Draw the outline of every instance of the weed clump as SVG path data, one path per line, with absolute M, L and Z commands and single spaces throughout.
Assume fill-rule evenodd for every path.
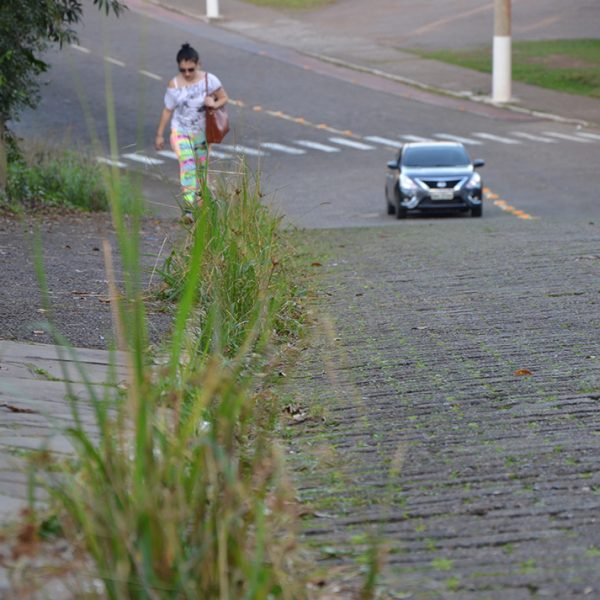
M 107 598 L 183 598 L 256 599 L 305 597 L 296 537 L 296 501 L 286 474 L 283 453 L 272 435 L 279 409 L 276 396 L 266 383 L 278 336 L 296 334 L 301 326 L 301 298 L 298 273 L 294 270 L 280 233 L 280 222 L 261 204 L 259 186 L 242 170 L 233 185 L 221 184 L 216 194 L 207 191 L 185 239 L 164 264 L 162 297 L 173 302 L 173 326 L 168 341 L 151 355 L 147 347 L 147 326 L 139 262 L 139 220 L 124 217 L 120 201 L 110 198 L 123 268 L 123 290 L 117 290 L 108 243 L 104 244 L 117 344 L 128 367 L 127 382 L 118 382 L 116 374 L 101 391 L 91 384 L 86 387 L 94 414 L 91 428 L 88 408 L 79 402 L 73 389 L 70 394 L 74 426 L 67 431 L 77 454 L 69 466 L 46 476 L 46 485 L 59 506 L 61 529 L 92 561 Z

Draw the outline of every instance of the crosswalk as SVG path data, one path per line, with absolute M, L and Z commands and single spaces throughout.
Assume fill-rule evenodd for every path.
M 394 138 L 376 135 L 358 136 L 331 136 L 321 140 L 297 139 L 290 141 L 261 142 L 255 146 L 236 144 L 216 144 L 211 147 L 211 159 L 232 160 L 242 156 L 261 158 L 273 155 L 281 155 L 298 158 L 311 154 L 333 155 L 347 151 L 368 152 L 384 148 L 389 151 L 399 149 L 407 142 L 453 141 L 469 146 L 481 148 L 487 144 L 496 144 L 500 146 L 517 146 L 527 144 L 549 145 L 554 144 L 600 144 L 600 134 L 584 131 L 566 133 L 559 131 L 545 131 L 533 133 L 521 131 L 512 131 L 501 134 L 486 132 L 475 132 L 460 135 L 443 132 L 438 132 L 427 135 L 403 134 Z M 124 169 L 135 163 L 150 167 L 159 166 L 168 160 L 177 160 L 176 154 L 169 150 L 162 150 L 151 155 L 141 152 L 129 152 L 116 157 L 97 156 L 97 161 L 103 164 Z

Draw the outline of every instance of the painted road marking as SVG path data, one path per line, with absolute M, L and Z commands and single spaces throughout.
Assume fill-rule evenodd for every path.
M 70 47 L 78 51 L 86 54 L 90 54 L 91 52 L 92 51 L 87 48 L 73 43 L 69 45 L 71 46 Z
M 586 137 L 584 138 L 589 138 L 593 140 L 600 140 L 600 135 L 592 133 L 583 132 L 579 132 L 575 135 Z
M 120 161 L 98 156 L 96 159 L 99 163 L 120 168 L 124 168 L 127 167 L 127 164 Z
M 469 138 L 453 135 L 445 133 L 435 133 L 434 136 L 441 139 L 446 140 L 458 142 L 467 145 L 481 145 L 483 142 Z
M 301 149 L 292 147 L 277 143 L 265 142 L 267 143 L 260 143 L 261 147 L 280 152 L 292 155 L 302 155 L 306 153 L 306 151 Z
M 177 155 L 175 152 L 167 150 L 161 150 L 163 151 L 158 151 L 157 154 L 164 157 L 176 160 L 178 159 Z
M 106 55 L 103 57 L 105 61 L 120 67 L 125 67 L 126 65 L 125 63 L 119 60 L 113 58 L 109 56 Z
M 158 81 L 162 81 L 162 77 L 158 75 L 142 69 L 141 70 L 140 68 L 139 73 L 145 76 Z
M 369 145 L 353 140 L 345 138 L 335 137 L 330 137 L 329 140 L 330 141 L 337 144 L 355 149 L 364 150 L 373 150 L 374 148 L 373 146 Z
M 384 145 L 390 146 L 396 148 L 400 148 L 404 145 L 402 141 L 394 140 L 388 138 L 376 136 L 368 136 L 363 139 L 371 142 Z
M 340 151 L 340 149 L 336 147 L 331 146 L 320 143 L 307 140 L 296 140 L 294 143 L 307 148 L 316 150 L 321 151 L 327 153 L 336 153 Z
M 211 147 L 209 155 L 211 158 L 224 159 L 229 159 L 233 157 L 231 155 L 214 150 Z M 173 151 L 164 150 L 156 153 L 167 158 L 173 159 L 174 160 L 178 160 L 177 154 Z
M 139 162 L 148 166 L 154 166 L 159 165 L 165 162 L 161 160 L 136 153 L 130 153 L 128 154 L 124 154 L 123 157 L 131 160 L 137 162 Z
M 210 152 L 210 157 L 218 159 L 229 159 L 234 158 L 229 154 L 228 154 L 214 150 L 211 147 Z
M 267 156 L 267 153 L 260 150 L 254 148 L 250 148 L 242 145 L 224 145 L 220 144 L 217 146 L 221 149 L 227 150 L 236 154 L 244 154 L 250 156 L 262 157 Z
M 401 135 L 402 138 L 408 141 L 415 142 L 429 142 L 433 141 L 432 139 L 414 135 Z
M 498 207 L 502 210 L 519 218 L 525 220 L 533 220 L 537 218 L 513 206 L 505 200 L 499 197 L 499 195 L 494 193 L 487 187 L 484 190 L 484 198 L 487 200 L 492 201 L 494 205 Z
M 543 134 L 562 139 L 569 141 L 573 141 L 581 143 L 592 143 L 591 140 L 578 137 L 561 133 L 547 132 Z
M 516 136 L 532 141 L 544 143 L 556 143 L 557 140 L 547 138 L 531 134 L 524 132 L 511 132 Z
M 511 145 L 521 144 L 520 141 L 509 138 L 499 136 L 487 133 L 482 132 L 473 133 L 473 135 L 481 138 L 499 142 L 500 143 Z

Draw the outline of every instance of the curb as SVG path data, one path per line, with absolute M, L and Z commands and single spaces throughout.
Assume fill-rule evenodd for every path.
M 359 72 L 363 72 L 408 85 L 426 91 L 440 95 L 448 96 L 459 99 L 464 99 L 479 103 L 493 106 L 499 108 L 503 108 L 512 111 L 558 122 L 579 125 L 585 127 L 591 126 L 590 122 L 583 120 L 544 112 L 508 103 L 509 104 L 494 102 L 489 96 L 481 96 L 468 92 L 456 92 L 442 88 L 438 88 L 412 79 L 390 73 L 377 69 L 368 67 L 326 55 L 304 51 L 297 51 L 300 53 L 315 59 Z

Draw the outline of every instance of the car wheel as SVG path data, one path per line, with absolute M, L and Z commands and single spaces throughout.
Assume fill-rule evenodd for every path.
M 394 205 L 390 204 L 389 198 L 388 197 L 388 193 L 387 186 L 386 186 L 384 191 L 384 195 L 386 203 L 387 209 L 387 215 L 391 215 L 395 214 L 395 209 Z
M 407 217 L 407 209 L 403 207 L 398 203 L 395 209 L 396 218 L 399 219 L 403 219 Z
M 471 208 L 471 216 L 474 217 L 481 217 L 482 215 L 482 205 L 478 205 L 480 206 L 475 206 Z

